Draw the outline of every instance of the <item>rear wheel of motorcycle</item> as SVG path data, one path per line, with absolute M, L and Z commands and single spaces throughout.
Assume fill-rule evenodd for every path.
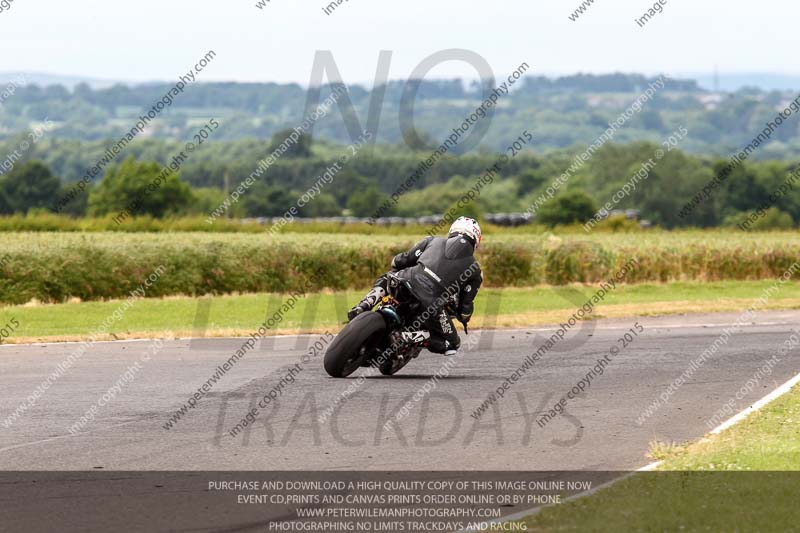
M 376 312 L 365 312 L 358 316 L 341 331 L 330 345 L 324 357 L 324 366 L 326 371 L 330 376 L 340 378 L 347 377 L 360 367 L 363 362 L 373 354 L 385 332 L 386 326 L 384 318 Z

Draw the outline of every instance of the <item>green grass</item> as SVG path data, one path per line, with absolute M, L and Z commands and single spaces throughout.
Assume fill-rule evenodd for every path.
M 663 456 L 664 463 L 662 469 L 668 470 L 721 471 L 780 471 L 789 470 L 800 471 L 800 385 L 788 393 L 768 404 L 763 411 L 758 411 L 727 430 L 698 442 L 671 447 Z
M 524 521 L 531 531 L 797 531 L 800 521 L 800 385 L 725 431 L 692 444 L 659 447 L 659 454 L 664 461 L 659 472 L 638 473 L 592 495 L 545 509 Z
M 266 319 L 268 307 L 274 312 L 288 296 L 275 294 L 254 294 L 250 295 L 229 295 L 203 299 L 180 297 L 160 299 L 138 299 L 108 330 L 118 338 L 175 334 L 181 336 L 197 334 L 194 324 L 203 306 L 208 305 L 207 335 L 244 335 Z M 745 309 L 773 282 L 767 281 L 741 281 L 712 283 L 682 282 L 656 284 L 619 285 L 594 312 L 594 316 L 628 316 L 696 311 L 719 311 Z M 566 286 L 482 290 L 476 302 L 477 306 L 473 327 L 490 326 L 522 326 L 557 322 L 566 318 L 595 291 L 592 286 L 570 285 Z M 0 308 L 0 326 L 15 318 L 21 325 L 6 342 L 36 339 L 73 339 L 87 336 L 119 307 L 123 301 L 113 301 L 9 306 Z M 336 327 L 343 322 L 346 310 L 361 298 L 363 291 L 312 294 L 300 300 L 294 310 L 288 312 L 276 330 L 287 332 L 300 330 L 313 331 Z M 800 308 L 800 283 L 788 283 L 769 300 L 769 308 Z

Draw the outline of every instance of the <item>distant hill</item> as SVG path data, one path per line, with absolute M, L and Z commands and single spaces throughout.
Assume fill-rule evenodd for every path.
M 118 83 L 125 83 L 118 80 L 109 80 L 76 76 L 71 76 L 43 73 L 21 72 L 0 72 L 0 85 L 4 85 L 13 80 L 24 79 L 27 84 L 34 84 L 43 87 L 51 85 L 60 85 L 72 91 L 79 84 L 83 83 L 94 89 L 102 89 L 110 87 Z
M 795 75 L 768 73 L 719 73 L 716 83 L 714 73 L 705 74 L 681 74 L 681 77 L 694 78 L 702 88 L 708 90 L 714 90 L 717 84 L 720 91 L 734 92 L 746 87 L 752 87 L 765 91 L 780 90 L 778 91 L 793 90 L 800 92 L 800 75 Z
M 658 76 L 616 73 L 603 75 L 579 74 L 554 78 L 530 76 L 517 83 L 509 94 L 499 97 L 493 116 L 479 119 L 483 123 L 491 122 L 480 144 L 490 151 L 502 151 L 526 130 L 535 138 L 534 150 L 539 153 L 591 144 L 628 110 L 628 117 L 613 135 L 613 142 L 653 141 L 659 143 L 681 126 L 689 131 L 680 148 L 690 153 L 728 156 L 749 143 L 796 95 L 793 91 L 766 91 L 755 89 L 713 93 L 693 79 L 669 78 L 664 85 Z M 18 89 L 0 105 L 0 139 L 7 138 L 49 119 L 56 125 L 50 137 L 87 141 L 108 141 L 124 134 L 173 87 L 173 83 L 115 84 L 110 80 L 89 80 L 31 74 L 27 78 L 31 84 Z M 280 131 L 302 124 L 306 110 L 307 90 L 296 84 L 216 82 L 191 84 L 147 127 L 146 136 L 156 139 L 190 140 L 209 119 L 214 118 L 222 125 L 214 134 L 213 142 L 246 139 L 267 140 Z M 410 116 L 400 105 L 407 82 L 397 80 L 375 89 L 359 85 L 347 86 L 353 110 L 334 107 L 312 127 L 314 138 L 349 145 L 352 133 L 366 127 L 376 97 L 383 96 L 376 138 L 378 143 L 392 145 L 404 142 L 403 130 L 412 126 L 399 118 Z M 413 123 L 424 146 L 438 146 L 475 111 L 482 99 L 481 87 L 458 79 L 442 80 L 415 80 L 416 92 Z M 800 137 L 795 116 L 783 123 L 753 157 L 783 159 L 800 157 Z M 469 149 L 461 145 L 451 148 L 454 155 Z M 322 90 L 322 99 L 331 92 L 330 86 Z M 772 81 L 789 83 L 789 78 L 776 78 Z M 15 73 L 6 73 L 6 78 L 15 79 Z M 347 128 L 343 113 L 351 119 Z M 47 85 L 47 81 L 60 81 L 57 85 Z M 742 74 L 740 82 L 751 80 Z M 650 98 L 642 98 L 646 89 Z
M 713 72 L 684 72 L 673 75 L 677 78 L 696 83 L 699 89 L 710 91 L 716 90 L 717 86 L 723 92 L 735 92 L 745 87 L 753 87 L 764 91 L 781 90 L 800 90 L 800 75 L 773 73 L 766 72 L 734 73 L 719 73 L 716 80 Z M 41 86 L 61 85 L 72 91 L 79 84 L 84 83 L 93 89 L 101 89 L 110 87 L 116 84 L 123 84 L 133 86 L 157 83 L 166 83 L 170 80 L 129 81 L 45 73 L 15 72 L 0 72 L 0 85 L 23 75 L 29 83 Z M 537 82 L 541 86 L 548 84 L 552 87 L 562 87 L 567 88 L 575 82 L 586 81 L 593 77 L 597 84 L 588 89 L 602 91 L 616 75 L 590 75 L 579 74 L 571 76 L 555 76 L 539 77 L 538 80 L 549 80 L 549 82 Z

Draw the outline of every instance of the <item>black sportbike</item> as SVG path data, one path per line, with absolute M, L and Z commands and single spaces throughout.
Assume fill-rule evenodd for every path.
M 330 376 L 340 378 L 347 377 L 361 367 L 375 366 L 384 375 L 393 375 L 418 356 L 423 348 L 423 344 L 430 336 L 429 332 L 415 327 L 414 319 L 423 312 L 422 306 L 412 294 L 408 281 L 400 279 L 393 273 L 389 273 L 388 294 L 378 304 L 374 310 L 363 312 L 345 326 L 330 345 L 324 357 L 324 368 Z M 467 328 L 464 323 L 465 333 Z

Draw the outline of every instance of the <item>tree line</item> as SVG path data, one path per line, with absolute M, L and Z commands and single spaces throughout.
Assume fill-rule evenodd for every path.
M 135 215 L 159 216 L 208 215 L 258 166 L 258 162 L 285 138 L 285 132 L 277 134 L 270 143 L 251 140 L 208 143 L 190 157 L 186 164 L 156 187 L 151 185 L 180 145 L 173 141 L 147 139 L 131 143 L 125 156 L 107 169 L 104 175 L 63 209 L 63 214 L 74 217 L 114 215 L 135 204 Z M 675 148 L 662 157 L 633 190 L 616 204 L 617 209 L 639 209 L 643 217 L 665 228 L 688 226 L 732 226 L 766 206 L 770 213 L 759 217 L 755 227 L 794 227 L 800 220 L 800 192 L 786 182 L 796 165 L 788 161 L 748 161 L 736 168 L 711 197 L 683 219 L 678 215 L 682 206 L 725 166 L 725 159 L 696 156 Z M 346 216 L 369 217 L 414 170 L 428 154 L 423 133 L 417 152 L 404 145 L 377 145 L 371 153 L 360 153 L 348 161 L 334 179 L 300 209 L 299 217 Z M 660 146 L 646 142 L 620 144 L 610 143 L 597 150 L 535 215 L 535 221 L 548 225 L 584 222 L 616 194 Z M 55 204 L 102 146 L 58 139 L 45 139 L 0 179 L 0 214 L 52 211 Z M 230 217 L 259 217 L 282 216 L 346 148 L 329 142 L 314 142 L 306 135 L 290 151 L 268 168 L 228 211 Z M 576 150 L 559 150 L 540 155 L 527 151 L 510 160 L 468 209 L 473 214 L 525 212 L 574 161 Z M 459 201 L 474 181 L 498 160 L 499 154 L 486 151 L 469 155 L 446 155 L 424 174 L 411 191 L 407 192 L 386 216 L 424 216 L 444 213 Z M 784 190 L 776 199 L 775 191 Z

